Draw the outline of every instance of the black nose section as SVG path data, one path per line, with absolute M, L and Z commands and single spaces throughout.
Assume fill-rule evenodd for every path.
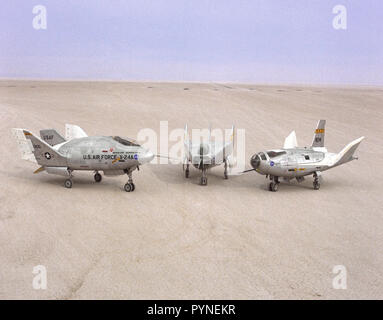
M 250 161 L 251 166 L 255 169 L 257 169 L 259 167 L 261 159 L 260 161 L 260 159 L 258 155 L 256 154 L 254 155 L 253 155 Z

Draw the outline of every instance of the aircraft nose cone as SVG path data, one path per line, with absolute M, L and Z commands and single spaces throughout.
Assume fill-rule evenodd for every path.
M 251 166 L 255 169 L 257 169 L 259 167 L 260 163 L 260 159 L 258 155 L 256 154 L 254 155 L 253 155 L 250 161 Z
M 154 155 L 151 151 L 147 151 L 147 152 L 140 156 L 139 159 L 141 164 L 147 163 L 152 161 L 154 159 Z

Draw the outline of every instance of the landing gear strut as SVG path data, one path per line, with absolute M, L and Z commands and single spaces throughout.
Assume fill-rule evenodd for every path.
M 224 178 L 227 179 L 228 179 L 228 170 L 227 169 L 228 165 L 226 159 L 224 162 Z
M 185 174 L 185 178 L 189 178 L 189 164 L 190 163 L 186 164 Z
M 314 177 L 314 181 L 313 184 L 314 190 L 319 190 L 320 188 L 319 178 L 316 172 L 314 172 L 313 177 Z
M 135 190 L 135 186 L 133 182 L 132 176 L 132 172 L 130 169 L 127 173 L 128 177 L 128 181 L 124 186 L 124 190 L 127 192 L 133 192 Z
M 202 169 L 202 174 L 200 182 L 201 185 L 206 186 L 207 184 L 207 178 L 206 173 L 207 169 Z
M 269 191 L 275 192 L 278 191 L 278 187 L 280 182 L 279 181 L 278 177 L 274 177 L 270 176 L 270 180 L 272 180 L 272 182 L 270 182 L 269 187 Z

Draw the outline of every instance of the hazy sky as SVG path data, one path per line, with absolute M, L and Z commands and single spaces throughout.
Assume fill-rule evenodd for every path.
M 255 82 L 259 83 L 272 82 L 356 84 L 383 84 L 383 0 L 218 0 L 151 0 L 122 1 L 116 0 L 64 0 L 9 0 L 1 2 L 0 15 L 0 77 L 142 80 Z M 47 8 L 47 30 L 35 30 L 32 25 L 32 7 L 41 4 Z M 332 23 L 334 16 L 331 9 L 340 3 L 347 8 L 347 30 L 334 30 Z

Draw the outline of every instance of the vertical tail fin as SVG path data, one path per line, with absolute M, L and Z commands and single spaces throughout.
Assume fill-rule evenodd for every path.
M 324 147 L 325 128 L 326 120 L 319 120 L 314 135 L 312 143 L 312 147 Z
M 58 144 L 62 143 L 66 141 L 56 130 L 52 129 L 43 129 L 45 130 L 40 130 L 40 135 L 41 139 L 49 144 L 49 145 L 54 146 Z
M 229 141 L 227 141 L 228 136 L 227 133 L 228 133 L 226 128 L 225 131 L 225 142 L 223 152 L 223 157 L 226 158 L 230 155 L 232 155 L 234 151 L 234 142 L 235 138 L 234 133 L 235 135 L 235 129 L 233 124 L 232 126 L 229 137 Z
M 231 130 L 231 135 L 230 137 L 232 144 L 234 150 L 234 144 L 235 138 L 234 134 L 235 136 L 235 128 L 233 123 Z
M 84 131 L 83 129 L 76 125 L 68 124 L 66 124 L 65 127 L 65 137 L 67 141 L 74 139 L 80 138 L 87 137 L 87 135 Z
M 32 143 L 28 140 L 26 138 L 22 129 L 20 129 L 12 128 L 12 133 L 16 140 L 18 145 L 19 150 L 21 154 L 21 158 L 24 160 L 31 161 L 29 162 L 37 163 L 36 159 L 33 152 L 34 151 Z
M 32 156 L 39 165 L 44 166 L 53 166 L 51 167 L 60 166 L 67 166 L 67 159 L 62 155 L 45 142 L 40 139 L 27 130 L 23 129 L 13 129 L 13 132 L 19 143 L 20 147 L 20 140 L 25 151 L 28 147 L 28 152 L 25 156 L 25 152 L 22 151 L 23 160 L 24 159 L 33 161 Z
M 292 149 L 297 147 L 298 145 L 295 131 L 292 131 L 285 139 L 283 148 L 286 149 Z
M 211 129 L 212 131 L 211 127 L 211 123 L 209 123 L 209 129 L 208 142 L 209 146 L 211 143 Z
M 190 143 L 188 131 L 188 127 L 186 123 L 185 125 L 184 134 L 184 164 L 186 164 L 188 162 L 190 149 Z

